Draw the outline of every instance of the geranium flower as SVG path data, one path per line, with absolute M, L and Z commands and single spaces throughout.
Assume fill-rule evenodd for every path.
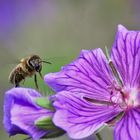
M 67 131 L 68 135 L 73 138 L 78 139 L 86 137 L 99 130 L 98 129 L 107 124 L 114 124 L 115 128 L 114 133 L 114 140 L 136 140 L 140 139 L 140 31 L 130 31 L 121 25 L 119 25 L 115 41 L 111 51 L 109 61 L 101 49 L 95 49 L 91 51 L 83 50 L 78 58 L 67 66 L 63 67 L 61 71 L 56 73 L 46 74 L 45 79 L 46 83 L 56 92 L 59 92 L 55 97 L 54 105 L 56 110 L 53 120 L 56 125 Z
M 53 114 L 53 112 L 49 110 L 42 108 L 35 103 L 35 100 L 40 97 L 41 97 L 40 93 L 32 89 L 26 88 L 14 88 L 12 89 L 11 89 L 5 93 L 4 106 L 4 125 L 6 130 L 9 134 L 10 136 L 18 134 L 26 134 L 30 136 L 33 140 L 38 140 L 45 135 L 46 135 L 52 132 L 39 129 L 35 124 L 36 121 L 42 118 L 51 117 Z

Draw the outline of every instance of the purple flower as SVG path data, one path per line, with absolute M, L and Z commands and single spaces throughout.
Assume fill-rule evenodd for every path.
M 115 126 L 114 137 L 115 140 L 136 140 L 140 139 L 140 31 L 129 31 L 121 25 L 119 25 L 115 41 L 111 51 L 111 55 L 109 61 L 106 57 L 101 49 L 96 49 L 91 51 L 83 50 L 78 58 L 67 66 L 63 67 L 61 71 L 56 73 L 52 73 L 45 76 L 45 82 L 52 87 L 54 91 L 59 92 L 56 96 L 54 103 L 56 110 L 53 120 L 56 125 L 67 131 L 68 135 L 73 138 L 78 139 L 86 137 L 90 135 L 106 124 L 114 123 Z
M 10 136 L 18 134 L 26 134 L 30 136 L 34 140 L 38 140 L 43 136 L 47 134 L 49 132 L 42 130 L 38 129 L 35 125 L 35 121 L 44 117 L 50 116 L 54 113 L 46 109 L 44 109 L 36 105 L 35 100 L 37 98 L 42 96 L 36 91 L 32 89 L 24 88 L 13 88 L 6 92 L 4 102 L 4 125 L 6 130 L 9 134 Z

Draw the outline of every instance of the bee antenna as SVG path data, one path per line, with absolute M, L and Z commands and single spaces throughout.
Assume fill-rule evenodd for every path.
M 42 61 L 43 63 L 52 64 L 51 62 L 46 61 L 42 60 L 41 62 L 40 60 L 40 64 Z

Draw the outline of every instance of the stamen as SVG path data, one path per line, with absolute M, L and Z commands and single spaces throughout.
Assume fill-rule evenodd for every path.
M 123 83 L 121 79 L 120 75 L 115 67 L 115 66 L 110 58 L 108 49 L 105 45 L 106 56 L 109 62 L 109 65 L 111 69 L 113 74 L 120 85 L 122 87 L 123 87 Z
M 116 79 L 120 85 L 122 87 L 123 87 L 123 83 L 118 72 L 115 67 L 111 59 L 109 62 L 109 65 Z
M 93 103 L 101 105 L 109 105 L 107 106 L 111 105 L 111 106 L 116 104 L 112 102 L 98 100 L 96 99 L 92 99 L 87 97 L 83 97 L 85 100 L 90 102 Z
M 107 122 L 106 123 L 112 126 L 119 120 L 123 117 L 124 113 L 125 112 L 120 112 L 119 114 L 112 119 Z

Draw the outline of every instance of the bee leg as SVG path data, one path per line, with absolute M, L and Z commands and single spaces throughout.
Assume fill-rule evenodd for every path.
M 38 89 L 37 76 L 35 73 L 34 77 L 35 85 L 37 89 Z
M 42 79 L 43 79 L 42 73 L 40 71 L 39 74 Z
M 15 80 L 15 87 L 19 87 L 20 85 L 18 84 L 20 83 Z
M 14 82 L 15 88 L 20 86 L 19 85 L 19 84 L 16 79 L 16 74 L 14 77 Z
M 19 87 L 19 83 L 15 83 L 15 87 Z

